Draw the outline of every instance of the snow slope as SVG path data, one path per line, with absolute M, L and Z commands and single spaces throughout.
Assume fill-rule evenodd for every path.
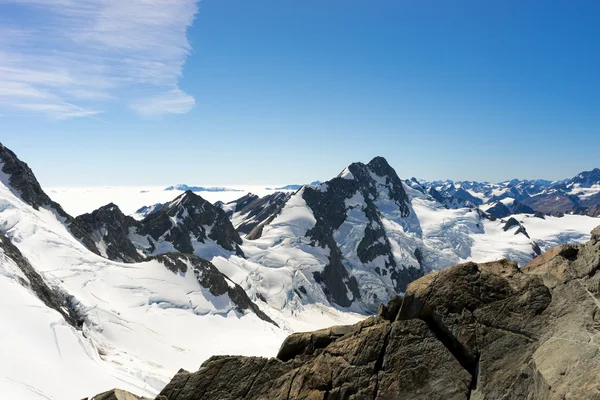
M 52 212 L 42 208 L 38 212 L 20 200 L 4 185 L 0 185 L 0 228 L 47 281 L 72 295 L 79 301 L 78 310 L 86 318 L 82 333 L 67 325 L 55 311 L 39 307 L 39 302 L 4 273 L 2 277 L 2 321 L 19 321 L 18 325 L 2 330 L 2 343 L 11 347 L 1 354 L 10 354 L 12 358 L 22 357 L 22 369 L 3 367 L 0 392 L 28 390 L 28 394 L 16 398 L 48 398 L 53 399 L 80 398 L 115 386 L 126 387 L 139 394 L 155 394 L 179 368 L 197 369 L 200 363 L 211 355 L 227 353 L 255 355 L 274 355 L 287 332 L 249 313 L 242 315 L 234 310 L 228 298 L 215 298 L 200 286 L 192 273 L 175 274 L 158 261 L 130 264 L 112 262 L 90 252 L 74 238 Z M 38 353 L 30 350 L 36 345 L 41 349 Z
M 153 391 L 147 390 L 146 385 L 142 380 L 113 367 L 101 360 L 92 341 L 83 337 L 79 331 L 67 324 L 59 313 L 47 307 L 31 292 L 11 277 L 11 263 L 0 257 L 0 318 L 2 325 L 0 332 L 0 353 L 2 357 L 0 364 L 0 391 L 2 398 L 19 399 L 76 399 L 88 394 L 96 393 L 116 386 L 141 394 L 151 395 Z
M 50 399 L 79 398 L 118 386 L 143 395 L 154 395 L 179 368 L 194 370 L 208 357 L 215 354 L 232 354 L 273 356 L 287 333 L 355 322 L 394 293 L 400 292 L 398 282 L 415 278 L 406 271 L 422 274 L 468 260 L 482 262 L 510 256 L 523 264 L 533 257 L 535 243 L 544 250 L 560 243 L 585 241 L 599 220 L 590 217 L 570 215 L 542 219 L 526 214 L 516 216 L 530 237 L 516 231 L 516 227 L 505 230 L 506 220 L 489 220 L 478 208 L 448 208 L 418 188 L 402 183 L 381 159 L 374 159 L 368 166 L 354 164 L 343 171 L 337 180 L 304 187 L 292 196 L 278 214 L 250 232 L 240 246 L 245 257 L 216 247 L 193 245 L 193 252 L 209 259 L 228 279 L 228 285 L 240 285 L 248 295 L 277 326 L 250 312 L 239 312 L 229 295 L 216 296 L 200 284 L 193 265 L 183 259 L 186 269 L 173 272 L 157 259 L 130 264 L 111 261 L 89 252 L 68 230 L 60 216 L 42 207 L 38 211 L 26 204 L 8 188 L 6 176 L 0 178 L 0 232 L 6 234 L 50 285 L 76 299 L 75 306 L 85 321 L 80 331 L 67 324 L 59 313 L 45 306 L 28 288 L 20 283 L 23 278 L 8 257 L 0 257 L 0 321 L 15 321 L 0 332 L 0 349 L 10 362 L 0 364 L 0 393 L 11 393 L 15 398 Z M 114 201 L 129 215 L 144 205 L 168 202 L 181 193 L 161 188 L 95 189 L 79 193 L 79 189 L 50 191 L 70 212 L 86 211 Z M 240 192 L 206 192 L 201 195 L 212 202 L 238 199 Z M 339 289 L 350 302 L 344 308 L 332 300 L 330 289 Z M 504 194 L 499 191 L 485 194 L 466 184 L 459 186 L 478 198 Z M 164 253 L 175 248 L 167 239 L 152 254 Z M 266 189 L 243 187 L 259 195 L 270 194 Z M 340 283 L 336 288 L 328 284 L 326 268 L 330 266 L 329 277 Z M 173 217 L 173 223 L 186 216 L 184 208 Z M 342 262 L 331 262 L 339 254 Z

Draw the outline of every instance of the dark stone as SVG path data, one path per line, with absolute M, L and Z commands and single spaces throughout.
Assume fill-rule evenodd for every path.
M 531 197 L 522 200 L 523 204 L 528 206 L 535 211 L 543 213 L 547 215 L 555 215 L 568 213 L 578 206 L 578 200 L 576 197 L 570 196 L 560 191 L 553 190 L 548 192 Z
M 304 188 L 303 197 L 318 222 L 306 234 L 317 246 L 330 248 L 329 262 L 322 271 L 314 274 L 315 280 L 322 285 L 325 293 L 332 302 L 346 307 L 360 297 L 357 280 L 348 273 L 338 245 L 332 235 L 347 218 L 346 200 L 358 192 L 366 200 L 362 210 L 370 222 L 357 249 L 357 254 L 362 263 L 367 263 L 380 256 L 386 257 L 385 270 L 380 273 L 390 273 L 397 292 L 403 292 L 407 284 L 422 275 L 422 271 L 413 267 L 397 265 L 390 245 L 374 202 L 380 195 L 372 175 L 385 179 L 385 184 L 389 189 L 389 198 L 395 202 L 402 216 L 407 218 L 410 214 L 409 200 L 401 181 L 391 166 L 381 157 L 376 157 L 369 164 L 355 163 L 347 167 L 354 179 L 346 179 L 338 177 L 326 182 L 327 190 L 323 191 L 309 187 Z M 353 295 L 353 299 L 347 298 L 349 290 Z
M 111 203 L 88 214 L 84 214 L 75 218 L 76 221 L 87 234 L 91 237 L 99 240 L 103 240 L 106 245 L 106 254 L 108 259 L 126 262 L 138 262 L 144 260 L 145 256 L 139 253 L 129 238 L 130 228 L 141 229 L 141 223 L 131 217 L 124 215 L 115 204 Z
M 243 257 L 243 253 L 239 245 L 242 244 L 242 240 L 223 210 L 216 207 L 206 200 L 190 191 L 187 191 L 162 207 L 156 212 L 149 215 L 140 222 L 141 226 L 138 230 L 138 234 L 151 236 L 157 242 L 161 237 L 172 244 L 177 250 L 183 253 L 193 253 L 192 236 L 201 243 L 208 237 L 225 249 Z M 172 220 L 176 218 L 177 224 L 173 227 Z M 211 227 L 210 232 L 207 232 L 207 227 Z
M 500 202 L 498 202 L 487 210 L 487 213 L 495 217 L 500 219 L 505 218 L 511 215 L 512 213 L 510 209 L 504 204 Z
M 84 319 L 77 311 L 72 296 L 63 293 L 56 289 L 50 288 L 41 276 L 31 265 L 16 246 L 4 235 L 0 233 L 0 246 L 5 256 L 13 261 L 28 280 L 19 282 L 24 286 L 30 288 L 45 305 L 61 314 L 65 321 L 77 329 L 81 329 Z
M 512 206 L 512 212 L 515 214 L 535 214 L 535 211 L 530 207 L 526 205 L 519 201 L 514 201 L 513 205 Z
M 505 224 L 503 228 L 505 232 L 512 228 L 517 227 L 517 231 L 516 229 L 515 234 L 516 235 L 520 233 L 524 235 L 528 238 L 530 238 L 524 226 L 518 221 L 513 217 L 511 217 Z
M 277 324 L 260 309 L 248 296 L 241 286 L 237 285 L 217 269 L 211 262 L 191 254 L 171 253 L 167 253 L 151 257 L 147 260 L 156 260 L 164 264 L 172 273 L 185 274 L 188 268 L 185 261 L 188 261 L 193 267 L 193 271 L 199 284 L 203 287 L 208 289 L 213 296 L 227 295 L 236 306 L 237 312 L 242 313 L 249 311 L 254 313 L 261 319 L 277 326 Z
M 167 203 L 156 203 L 156 204 L 149 206 L 144 206 L 136 210 L 135 214 L 139 215 L 143 217 L 147 217 L 147 216 L 156 212 L 161 208 Z
M 13 192 L 17 196 L 37 210 L 40 208 L 47 208 L 54 211 L 60 217 L 64 219 L 64 224 L 73 236 L 76 238 L 90 250 L 96 254 L 101 255 L 93 241 L 88 235 L 69 214 L 67 214 L 59 204 L 51 200 L 49 196 L 43 191 L 35 176 L 32 171 L 26 163 L 21 161 L 12 151 L 0 143 L 0 161 L 2 164 L 2 172 L 9 177 L 9 187 Z
M 228 212 L 228 217 L 231 218 L 234 213 L 240 216 L 237 218 L 242 218 L 242 222 L 236 226 L 236 230 L 241 234 L 249 234 L 251 231 L 271 217 L 278 214 L 287 201 L 291 197 L 291 193 L 276 192 L 260 198 L 250 193 L 243 197 L 226 204 L 230 206 L 235 205 L 233 209 Z
M 91 400 L 150 400 L 149 398 L 141 397 L 137 396 L 125 391 L 117 389 L 114 389 L 107 392 L 94 396 Z
M 584 245 L 565 245 L 550 250 L 520 269 L 514 262 L 506 260 L 482 264 L 464 263 L 428 275 L 410 284 L 402 301 L 395 299 L 381 308 L 378 316 L 368 318 L 352 326 L 291 335 L 283 344 L 278 358 L 219 356 L 207 360 L 197 372 L 180 371 L 157 398 L 161 400 L 282 399 L 366 399 L 374 400 L 433 399 L 471 400 L 478 399 L 517 399 L 536 400 L 599 399 L 600 360 L 597 349 L 600 289 L 600 227 L 592 231 L 592 240 Z

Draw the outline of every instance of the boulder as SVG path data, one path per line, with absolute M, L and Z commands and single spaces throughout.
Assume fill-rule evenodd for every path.
M 296 399 L 355 399 L 368 400 L 419 399 L 451 399 L 459 400 L 516 399 L 543 400 L 600 399 L 600 227 L 593 231 L 591 240 L 583 245 L 565 245 L 550 250 L 520 269 L 515 262 L 504 260 L 480 264 L 464 263 L 424 276 L 408 286 L 404 299 L 394 299 L 387 305 L 380 307 L 377 315 L 353 325 L 291 335 L 284 343 L 277 358 L 218 356 L 207 360 L 197 372 L 180 371 L 156 399 L 163 400 Z

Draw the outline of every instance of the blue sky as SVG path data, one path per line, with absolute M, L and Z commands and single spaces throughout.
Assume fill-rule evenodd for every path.
M 506 1 L 292 0 L 169 0 L 150 2 L 143 0 L 0 0 L 0 140 L 31 165 L 44 186 L 146 185 L 184 182 L 193 184 L 298 183 L 331 178 L 352 161 L 368 162 L 375 155 L 385 156 L 401 177 L 498 181 L 515 177 L 559 179 L 600 165 L 600 43 L 600 1 Z

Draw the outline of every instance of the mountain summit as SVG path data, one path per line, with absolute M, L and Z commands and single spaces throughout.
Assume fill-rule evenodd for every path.
M 403 226 L 407 228 L 415 223 L 408 196 L 400 178 L 383 157 L 376 157 L 367 164 L 353 162 L 336 177 L 318 185 L 306 185 L 291 197 L 277 215 L 258 226 L 247 235 L 247 239 L 278 246 L 283 254 L 301 252 L 296 256 L 314 260 L 309 269 L 298 264 L 299 271 L 312 287 L 320 286 L 323 294 L 329 301 L 345 307 L 361 303 L 364 307 L 375 309 L 381 300 L 386 299 L 394 293 L 402 293 L 409 282 L 422 275 L 419 259 L 421 252 L 414 240 L 406 236 Z M 299 261 L 289 260 L 293 264 Z

